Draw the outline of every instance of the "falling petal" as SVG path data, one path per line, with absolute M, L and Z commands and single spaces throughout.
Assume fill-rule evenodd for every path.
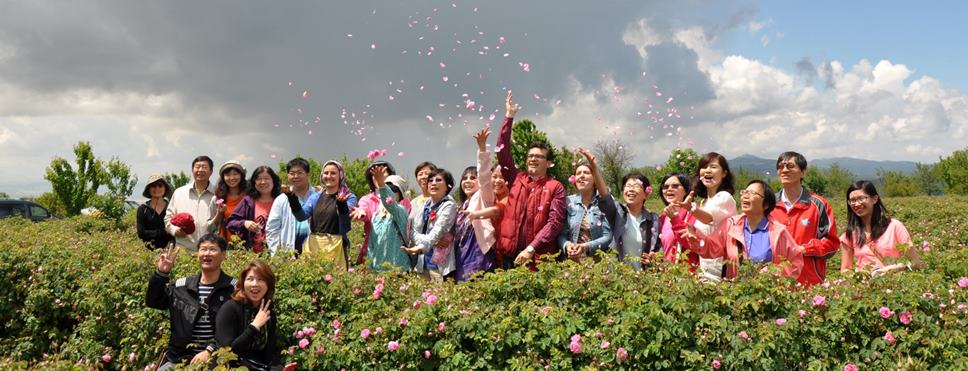
M 309 92 L 308 94 L 308 90 L 306 90 L 302 93 L 302 97 L 304 98 L 308 98 Z
M 376 47 L 376 45 L 375 44 L 371 44 L 370 47 L 371 49 L 375 49 Z
M 498 38 L 500 39 L 498 40 L 500 44 L 504 44 L 505 42 L 505 37 L 502 36 Z
M 399 152 L 398 155 L 400 157 L 404 157 L 405 155 L 405 153 L 403 152 Z
M 441 69 L 446 68 L 446 67 L 445 63 L 441 62 L 440 61 L 439 65 Z
M 443 76 L 442 79 L 445 83 L 446 82 L 449 80 L 449 77 L 447 76 Z

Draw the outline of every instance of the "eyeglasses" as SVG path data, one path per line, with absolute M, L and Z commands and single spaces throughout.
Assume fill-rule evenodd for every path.
M 763 195 L 754 191 L 748 189 L 744 189 L 740 191 L 740 194 L 743 196 L 750 196 L 755 195 L 761 197 L 761 198 L 764 197 Z
M 848 204 L 851 205 L 856 205 L 865 203 L 871 198 L 867 196 L 860 196 L 862 197 L 857 197 L 848 199 Z
M 536 154 L 527 154 L 527 159 L 538 159 L 542 160 L 547 159 L 547 156 L 546 156 L 542 154 L 538 154 L 534 153 Z
M 218 248 L 203 248 L 198 250 L 199 254 L 217 254 L 221 252 L 222 251 Z
M 673 184 L 663 184 L 661 188 L 661 189 L 665 190 L 670 189 L 677 189 L 682 188 L 682 185 L 677 183 Z
M 785 168 L 785 169 L 792 170 L 798 169 L 799 167 L 796 163 L 790 162 L 786 162 L 784 163 L 780 163 L 776 165 L 777 170 L 781 170 Z
M 428 183 L 445 183 L 445 180 L 442 178 L 432 178 L 427 180 Z

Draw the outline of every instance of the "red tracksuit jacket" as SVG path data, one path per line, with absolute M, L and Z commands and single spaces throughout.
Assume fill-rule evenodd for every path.
M 770 213 L 773 218 L 786 226 L 787 230 L 791 233 L 796 243 L 804 248 L 803 261 L 803 267 L 797 281 L 806 286 L 822 283 L 825 279 L 827 259 L 834 255 L 839 248 L 839 243 L 833 211 L 826 199 L 818 195 L 811 193 L 804 187 L 798 200 L 788 212 L 782 201 L 782 191 L 777 195 L 778 203 L 775 209 Z

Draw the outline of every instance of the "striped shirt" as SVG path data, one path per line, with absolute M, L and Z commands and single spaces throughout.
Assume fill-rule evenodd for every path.
M 193 342 L 201 348 L 204 348 L 214 340 L 215 333 L 214 328 L 214 323 L 209 316 L 206 301 L 209 296 L 212 292 L 215 286 L 199 284 L 198 290 L 201 315 L 196 322 L 192 332 Z

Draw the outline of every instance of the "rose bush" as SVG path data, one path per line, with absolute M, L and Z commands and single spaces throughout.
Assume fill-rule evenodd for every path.
M 968 342 L 964 330 L 968 321 L 968 290 L 959 286 L 959 279 L 968 276 L 967 198 L 961 197 L 890 199 L 893 214 L 907 225 L 918 249 L 925 240 L 932 248 L 923 254 L 924 269 L 872 278 L 865 274 L 838 274 L 839 258 L 830 260 L 828 284 L 807 289 L 795 287 L 792 281 L 742 267 L 738 281 L 719 285 L 701 284 L 682 267 L 661 263 L 638 273 L 613 261 L 541 264 L 538 271 L 516 270 L 486 275 L 467 283 L 433 286 L 409 275 L 335 271 L 317 261 L 276 257 L 269 259 L 278 278 L 275 305 L 285 358 L 305 369 L 376 368 L 429 369 L 536 368 L 673 369 L 785 369 L 842 369 L 851 364 L 863 369 L 924 368 L 951 369 L 968 364 Z M 144 307 L 145 289 L 157 255 L 141 247 L 132 228 L 117 231 L 113 221 L 79 217 L 40 223 L 8 218 L 0 222 L 0 368 L 142 368 L 154 361 L 167 342 L 167 313 Z M 231 252 L 222 269 L 233 276 L 256 253 Z M 197 272 L 197 263 L 183 251 L 172 273 L 179 277 Z M 847 220 L 839 207 L 838 222 Z M 882 307 L 892 314 L 882 318 Z

